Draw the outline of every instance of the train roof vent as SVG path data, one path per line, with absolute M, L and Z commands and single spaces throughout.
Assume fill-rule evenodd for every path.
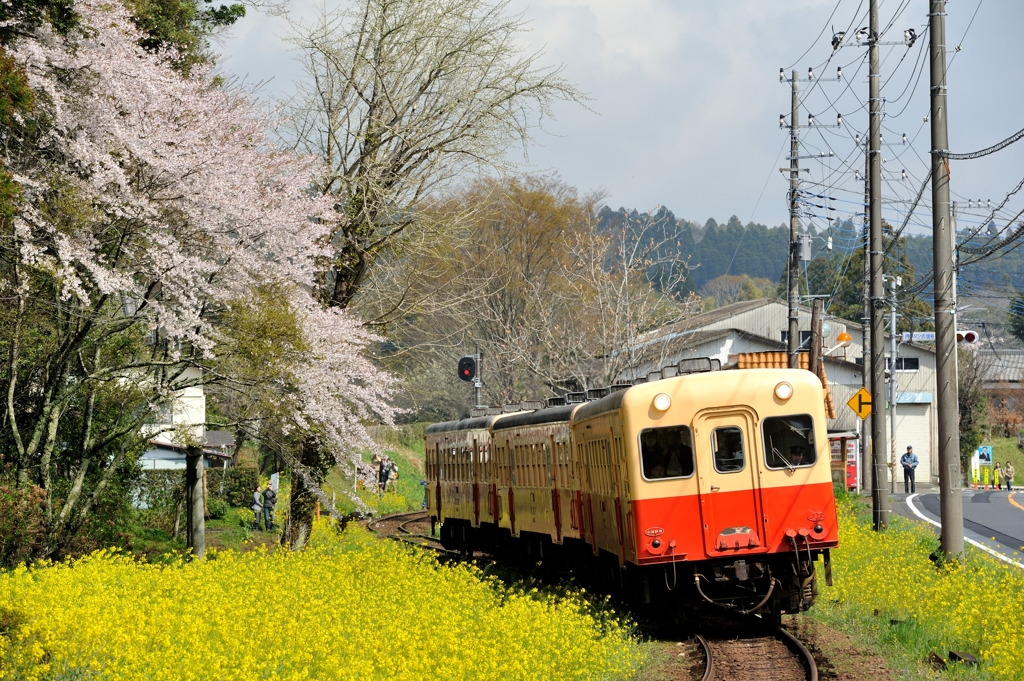
M 547 407 L 557 407 L 566 405 L 566 400 L 564 396 L 558 397 L 550 397 L 546 399 Z
M 639 385 L 647 382 L 647 380 L 646 376 L 638 376 L 633 378 L 632 384 L 635 385 Z
M 612 385 L 608 387 L 609 392 L 615 392 L 628 389 L 633 385 L 629 382 L 620 382 Z
M 541 400 L 526 400 L 521 405 L 522 410 L 539 410 L 545 408 L 545 401 Z
M 575 404 L 582 403 L 587 401 L 587 396 L 586 392 L 570 392 L 565 394 L 565 398 L 566 404 Z
M 650 382 L 661 380 L 662 376 L 661 371 L 652 371 L 647 374 L 647 381 Z
M 470 418 L 476 418 L 486 416 L 488 413 L 489 407 L 485 406 L 471 408 L 470 413 Z
M 679 374 L 678 365 L 670 365 L 662 368 L 661 371 L 663 378 L 669 378 L 677 376 Z
M 678 370 L 679 375 L 716 371 L 721 369 L 721 360 L 702 357 L 679 361 Z
M 490 416 L 499 415 L 503 413 L 502 407 L 486 407 L 486 415 Z
M 606 386 L 601 388 L 595 388 L 586 390 L 587 400 L 594 400 L 599 399 L 609 394 L 610 390 Z
M 507 404 L 502 407 L 502 413 L 506 414 L 511 413 L 515 413 L 523 410 L 521 404 Z

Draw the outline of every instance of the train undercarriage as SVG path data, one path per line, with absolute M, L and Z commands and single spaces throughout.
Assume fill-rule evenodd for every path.
M 605 550 L 595 551 L 590 543 L 568 537 L 559 545 L 547 535 L 523 531 L 515 538 L 508 529 L 485 522 L 474 528 L 467 520 L 447 519 L 440 527 L 441 542 L 448 549 L 471 554 L 474 550 L 485 553 L 528 574 L 573 579 L 587 588 L 621 598 L 640 610 L 658 618 L 683 619 L 697 617 L 699 612 L 719 608 L 743 614 L 757 613 L 778 622 L 782 614 L 805 611 L 813 605 L 818 595 L 816 563 L 822 557 L 826 582 L 832 584 L 829 550 L 795 546 L 792 552 L 748 555 L 700 561 L 683 561 L 642 566 L 627 562 L 625 568 L 620 567 L 618 556 Z

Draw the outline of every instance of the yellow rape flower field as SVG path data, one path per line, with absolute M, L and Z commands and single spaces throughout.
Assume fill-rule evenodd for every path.
M 939 547 L 937 539 L 930 528 L 896 517 L 886 533 L 873 532 L 869 517 L 858 513 L 852 501 L 840 501 L 840 549 L 833 553 L 834 588 L 824 588 L 812 615 L 835 627 L 861 633 L 881 642 L 891 655 L 902 657 L 907 666 L 922 667 L 930 650 L 945 658 L 950 650 L 970 652 L 982 660 L 982 667 L 970 678 L 990 678 L 1008 681 L 1024 680 L 1024 571 L 970 547 L 964 563 L 939 566 L 928 556 Z M 954 676 L 969 671 L 952 669 Z
M 321 523 L 308 550 L 296 552 L 215 553 L 200 563 L 182 560 L 164 565 L 142 563 L 118 552 L 102 551 L 72 562 L 34 566 L 0 574 L 0 679 L 149 679 L 153 680 L 314 679 L 610 679 L 631 677 L 643 660 L 642 649 L 625 625 L 610 615 L 600 615 L 578 592 L 557 597 L 505 585 L 467 564 L 443 565 L 416 550 L 376 539 L 358 527 L 340 535 Z

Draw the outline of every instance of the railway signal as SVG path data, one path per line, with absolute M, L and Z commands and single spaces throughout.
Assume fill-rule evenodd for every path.
M 962 342 L 972 344 L 979 340 L 979 333 L 973 330 L 957 330 L 956 337 L 957 342 Z
M 458 375 L 460 379 L 467 382 L 471 381 L 476 377 L 477 369 L 477 361 L 475 356 L 465 356 L 458 361 Z
M 467 382 L 471 382 L 474 386 L 474 408 L 482 408 L 481 399 L 482 380 L 480 367 L 483 355 L 478 349 L 476 354 L 462 357 L 459 361 L 457 367 L 457 372 L 459 379 Z

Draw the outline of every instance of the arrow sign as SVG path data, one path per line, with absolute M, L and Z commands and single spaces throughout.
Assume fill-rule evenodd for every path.
M 872 413 L 872 402 L 870 393 L 866 389 L 862 387 L 846 404 L 863 420 L 867 418 Z

